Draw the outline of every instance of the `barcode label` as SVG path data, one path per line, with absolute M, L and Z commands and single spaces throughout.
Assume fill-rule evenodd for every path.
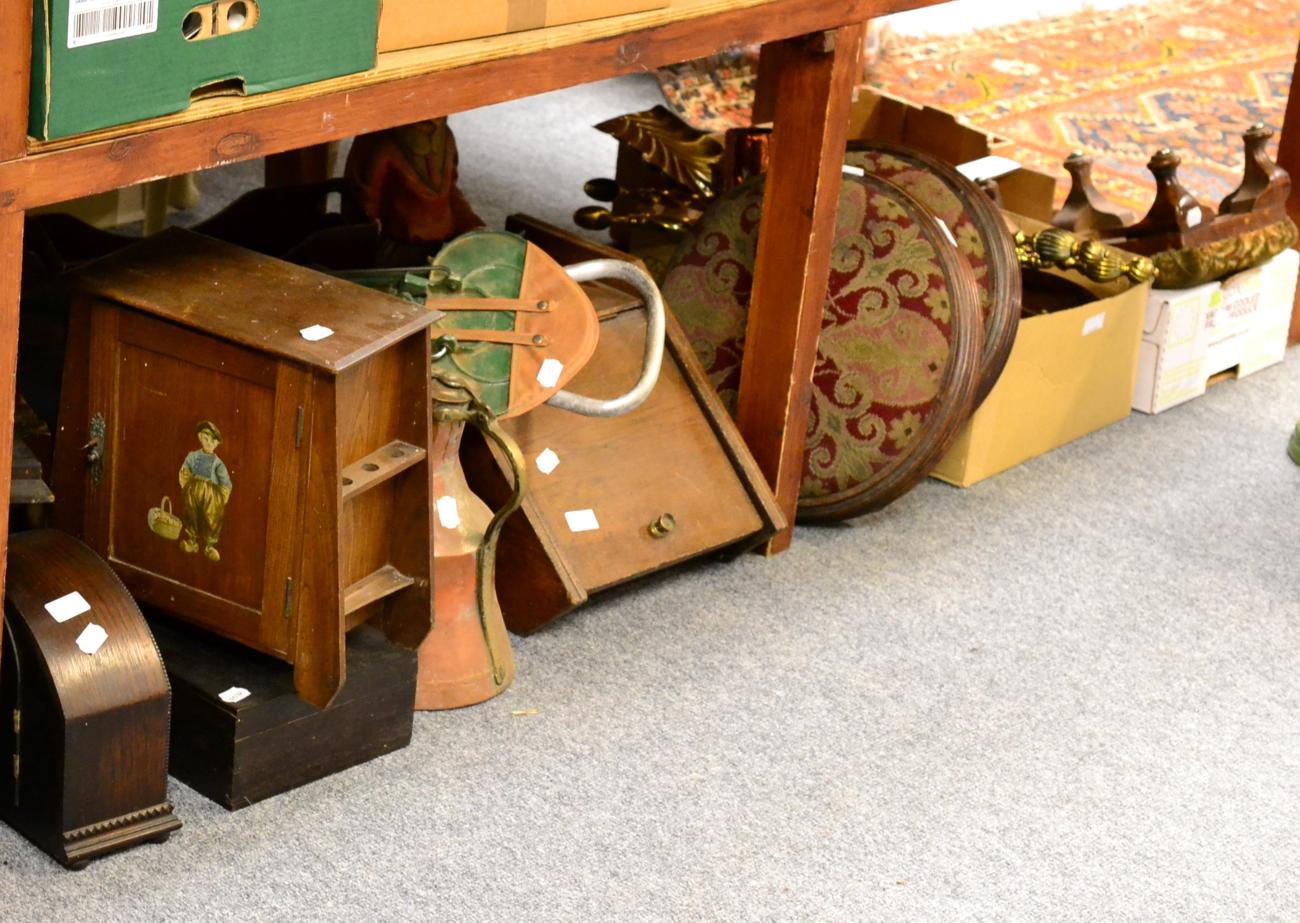
M 159 0 L 73 0 L 69 1 L 69 22 L 68 47 L 73 48 L 156 32 Z

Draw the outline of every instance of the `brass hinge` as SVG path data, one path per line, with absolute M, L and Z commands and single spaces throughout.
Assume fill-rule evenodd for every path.
M 16 736 L 21 732 L 21 709 L 14 708 L 13 713 L 13 730 Z
M 304 434 L 305 416 L 304 406 L 300 405 L 297 408 L 295 430 L 295 447 L 300 448 L 302 444 Z
M 290 618 L 293 605 L 293 582 L 292 578 L 286 578 L 283 609 L 283 618 L 286 619 Z

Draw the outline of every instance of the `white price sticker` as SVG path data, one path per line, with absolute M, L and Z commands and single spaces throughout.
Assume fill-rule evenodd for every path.
M 95 623 L 91 623 L 81 632 L 76 641 L 77 646 L 87 655 L 93 655 L 102 647 L 108 636 L 104 628 Z
M 45 604 L 46 611 L 58 622 L 62 623 L 90 610 L 91 606 L 78 591 L 74 591 L 59 598 Z
M 539 471 L 544 474 L 548 475 L 554 471 L 560 462 L 559 455 L 549 448 L 545 448 L 535 459 L 535 463 Z
M 537 380 L 546 388 L 552 388 L 557 384 L 564 369 L 563 363 L 553 358 L 548 358 L 543 361 L 537 375 Z
M 240 687 L 232 687 L 219 694 L 219 698 L 224 702 L 231 704 L 235 704 L 248 698 L 251 694 L 250 690 Z
M 1105 320 L 1105 313 L 1102 312 L 1087 319 L 1084 323 L 1082 333 L 1084 337 L 1103 329 Z
M 568 526 L 572 532 L 577 533 L 596 530 L 600 528 L 593 509 L 584 509 L 582 510 L 568 511 L 564 514 Z
M 455 529 L 459 527 L 461 522 L 459 515 L 457 500 L 451 496 L 442 496 L 436 502 L 436 508 L 439 521 L 442 526 L 447 529 Z
M 300 330 L 300 335 L 305 339 L 311 342 L 319 341 L 327 338 L 333 335 L 334 331 L 326 326 L 317 324 Z

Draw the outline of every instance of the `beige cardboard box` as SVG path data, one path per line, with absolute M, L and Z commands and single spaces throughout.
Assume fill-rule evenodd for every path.
M 970 126 L 951 113 L 932 107 L 919 105 L 878 90 L 863 88 L 858 91 L 850 113 L 849 139 L 880 141 L 910 146 L 957 165 L 992 157 L 1008 157 L 1012 146 L 1012 141 Z M 1054 212 L 1055 177 L 1019 165 L 1010 172 L 997 177 L 1005 209 L 1046 223 Z
M 1075 308 L 1024 318 L 1019 325 L 1016 341 L 1000 379 L 932 475 L 963 488 L 1129 416 L 1145 311 L 1151 284 L 1129 286 L 1124 282 L 1100 286 L 1073 274 L 1066 277 L 1090 291 L 1096 298 Z M 1038 229 L 1032 222 L 1019 221 L 1026 230 Z
M 1136 410 L 1154 414 L 1203 394 L 1206 387 L 1205 360 L 1207 341 L 1205 321 L 1206 314 L 1220 299 L 1220 284 L 1216 282 L 1189 289 L 1177 290 L 1153 289 L 1149 297 L 1145 317 L 1132 405 Z
M 383 52 L 439 44 L 657 9 L 668 6 L 669 0 L 476 0 L 470 3 L 449 4 L 432 0 L 383 0 L 379 22 L 378 51 Z
M 1292 305 L 1300 268 L 1300 252 L 1289 249 L 1267 263 L 1222 281 L 1184 290 L 1153 290 L 1148 303 L 1132 404 L 1135 409 L 1154 414 L 1204 394 L 1210 377 L 1231 369 L 1239 378 L 1281 361 L 1285 353 Z

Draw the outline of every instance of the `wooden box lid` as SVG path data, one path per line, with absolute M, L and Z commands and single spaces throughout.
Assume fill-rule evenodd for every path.
M 192 329 L 335 374 L 430 325 L 441 313 L 338 279 L 179 228 L 171 228 L 90 264 L 71 274 L 76 289 L 106 298 Z M 300 331 L 318 325 L 334 331 L 323 339 L 309 341 Z

